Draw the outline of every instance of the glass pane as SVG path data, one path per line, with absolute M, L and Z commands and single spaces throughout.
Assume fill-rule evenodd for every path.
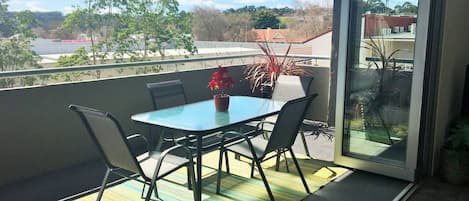
M 353 0 L 351 6 L 351 10 L 348 49 L 346 87 L 345 101 L 343 155 L 372 161 L 400 166 L 405 165 L 411 92 L 415 38 L 417 17 L 417 0 L 410 1 L 406 0 L 385 1 L 377 0 Z

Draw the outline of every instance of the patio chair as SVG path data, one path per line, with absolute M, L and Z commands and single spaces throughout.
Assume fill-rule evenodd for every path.
M 183 84 L 180 80 L 171 80 L 167 81 L 152 83 L 147 83 L 146 86 L 150 93 L 152 100 L 153 105 L 155 110 L 158 110 L 176 106 L 182 105 L 187 103 L 187 101 Z M 185 135 L 163 130 L 162 133 L 164 142 L 171 142 L 176 145 L 176 141 L 185 140 Z M 154 127 L 150 127 L 150 133 L 154 133 L 157 132 Z
M 174 146 L 161 152 L 148 150 L 145 154 L 135 155 L 130 149 L 130 145 L 129 140 L 133 140 L 139 137 L 144 140 L 146 139 L 141 135 L 133 135 L 126 138 L 120 125 L 116 119 L 109 113 L 90 108 L 70 104 L 69 108 L 77 113 L 84 124 L 91 138 L 96 145 L 107 167 L 107 169 L 98 194 L 97 200 L 100 200 L 106 187 L 109 174 L 113 173 L 120 176 L 135 180 L 144 184 L 141 195 L 143 199 L 145 185 L 150 185 L 145 200 L 149 201 L 153 190 L 157 198 L 158 196 L 156 185 L 156 181 L 177 170 L 183 167 L 187 167 L 188 173 L 188 189 L 195 189 L 193 185 L 195 182 L 194 170 L 191 151 L 187 148 L 181 145 Z M 180 149 L 185 150 L 186 158 L 170 154 L 172 152 Z M 131 172 L 131 175 L 125 173 L 126 171 Z M 194 198 L 197 193 L 194 191 Z
M 272 96 L 272 99 L 276 100 L 287 101 L 306 96 L 309 92 L 313 77 L 299 76 L 284 75 L 280 75 L 277 80 L 275 86 Z M 318 122 L 307 119 L 303 119 L 299 131 L 302 143 L 307 157 L 314 158 L 310 154 L 304 131 L 308 128 L 312 128 L 312 135 L 317 135 L 316 138 L 323 133 L 328 139 L 332 139 L 333 136 L 318 130 L 327 128 L 327 125 Z M 276 122 L 277 115 L 266 117 L 265 121 Z M 280 155 L 277 155 L 276 170 L 279 171 L 279 165 Z M 289 172 L 289 168 L 287 160 L 285 159 L 286 171 Z M 335 174 L 333 170 L 325 166 L 328 170 Z
M 158 110 L 181 105 L 187 104 L 187 99 L 183 85 L 183 83 L 179 80 L 169 80 L 171 81 L 166 81 L 146 84 L 151 96 L 153 105 L 155 110 Z M 177 133 L 173 131 L 162 130 L 163 141 L 168 142 L 173 142 L 173 144 L 183 144 L 192 149 L 195 149 L 195 136 L 189 136 L 182 133 Z M 203 150 L 207 152 L 218 148 L 218 143 L 220 139 L 217 132 L 204 137 L 203 146 Z M 150 127 L 150 133 L 155 133 L 154 127 Z M 159 145 L 155 146 L 159 148 Z
M 221 141 L 219 166 L 217 176 L 217 193 L 220 193 L 221 177 L 221 172 L 223 155 L 227 150 L 243 156 L 252 160 L 257 167 L 269 196 L 270 200 L 274 200 L 274 198 L 261 166 L 261 163 L 266 160 L 272 158 L 267 155 L 273 152 L 282 153 L 289 151 L 296 167 L 299 175 L 307 193 L 311 193 L 299 166 L 298 162 L 292 149 L 292 146 L 295 140 L 307 109 L 310 104 L 317 94 L 312 95 L 289 101 L 282 107 L 269 139 L 265 139 L 262 135 L 251 137 L 251 135 L 234 131 L 230 131 L 225 133 Z M 245 140 L 234 144 L 224 144 L 224 138 L 225 135 L 236 135 Z M 271 123 L 269 122 L 262 121 L 258 124 L 257 128 L 259 131 L 264 123 Z M 228 160 L 227 156 L 225 160 Z
M 285 101 L 289 101 L 295 99 L 308 95 L 313 78 L 313 77 L 300 76 L 280 75 L 276 81 L 274 90 L 272 94 L 272 99 L 277 100 Z M 311 125 L 311 121 L 304 118 L 300 127 L 300 136 L 302 140 L 305 151 L 307 156 L 311 158 L 308 146 L 306 142 L 305 135 L 303 127 L 305 125 Z M 275 122 L 277 117 L 278 116 L 271 116 L 266 119 L 266 121 L 270 121 Z M 288 163 L 286 167 L 288 171 Z M 278 164 L 277 167 L 278 170 Z
M 280 75 L 276 81 L 274 90 L 271 97 L 273 100 L 288 101 L 302 97 L 308 95 L 313 77 L 298 76 L 286 75 Z M 300 131 L 300 136 L 307 156 L 310 157 L 309 149 L 307 144 L 303 127 L 305 125 L 311 125 L 312 121 L 304 119 Z M 277 118 L 277 114 L 273 116 L 268 117 L 263 121 L 276 122 Z M 278 155 L 276 165 L 276 169 L 278 172 L 279 166 L 280 155 Z M 287 160 L 285 160 L 287 173 L 289 170 L 289 168 Z M 271 128 L 265 128 L 264 130 L 271 130 Z

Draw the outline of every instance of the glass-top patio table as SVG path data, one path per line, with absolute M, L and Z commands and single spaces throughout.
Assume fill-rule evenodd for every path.
M 228 112 L 216 112 L 213 99 L 159 110 L 134 115 L 130 118 L 137 122 L 160 127 L 166 129 L 176 130 L 196 137 L 196 150 L 197 154 L 196 159 L 196 178 L 197 176 L 196 185 L 198 196 L 194 200 L 201 200 L 202 178 L 201 180 L 202 170 L 202 144 L 203 136 L 226 129 L 235 125 L 249 122 L 256 119 L 273 115 L 278 113 L 285 102 L 267 99 L 243 96 L 231 96 Z

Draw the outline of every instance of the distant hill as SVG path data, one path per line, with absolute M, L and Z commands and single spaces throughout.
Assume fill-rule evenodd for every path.
M 64 22 L 65 18 L 65 17 L 62 13 L 57 11 L 52 11 L 54 12 L 33 12 L 33 16 L 34 18 L 37 22 L 37 24 L 31 27 L 33 30 L 39 37 L 44 38 L 50 38 L 50 30 L 54 30 Z M 14 18 L 16 12 L 8 12 L 7 16 L 11 18 Z
M 34 19 L 35 18 L 38 22 L 38 26 L 50 29 L 55 29 L 57 26 L 58 25 L 62 24 L 65 18 L 65 17 L 61 12 L 55 11 L 53 12 L 33 12 Z

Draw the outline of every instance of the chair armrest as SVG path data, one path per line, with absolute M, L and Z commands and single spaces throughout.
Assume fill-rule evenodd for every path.
M 186 157 L 189 159 L 192 159 L 192 151 L 188 148 L 185 146 L 181 144 L 177 144 L 179 145 L 176 145 L 168 149 L 164 150 L 161 154 L 159 158 L 159 160 L 163 160 L 169 153 L 179 149 L 183 149 L 186 153 Z
M 165 159 L 170 152 L 180 149 L 184 149 L 186 153 L 186 157 L 187 157 L 191 166 L 193 165 L 193 161 L 192 154 L 191 150 L 185 146 L 180 144 L 177 145 L 163 151 L 159 156 L 157 160 L 156 168 L 153 177 L 153 181 L 158 176 L 159 172 L 160 169 L 164 159 Z
M 256 129 L 257 131 L 262 130 L 263 130 L 263 128 L 264 124 L 268 124 L 275 125 L 275 122 L 268 121 L 264 120 L 261 121 L 257 123 L 259 124 L 256 125 Z
M 253 154 L 255 154 L 253 150 L 254 150 L 253 147 L 252 143 L 250 139 L 252 136 L 248 135 L 250 133 L 242 133 L 235 131 L 230 131 L 223 133 L 223 134 L 221 138 L 220 147 L 223 150 L 225 146 L 225 139 L 227 135 L 235 135 L 241 138 L 245 138 L 244 139 L 248 144 Z M 256 156 L 255 156 L 256 158 L 258 157 Z
M 131 142 L 130 143 L 130 144 L 134 144 L 135 140 L 139 139 L 144 141 L 147 151 L 150 152 L 151 150 L 150 145 L 148 139 L 144 136 L 140 134 L 134 134 L 126 137 L 127 141 Z

